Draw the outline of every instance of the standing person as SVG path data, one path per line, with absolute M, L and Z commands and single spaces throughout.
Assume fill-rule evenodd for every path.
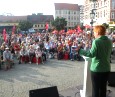
M 86 51 L 82 49 L 80 49 L 80 47 L 77 49 L 79 54 L 82 55 L 92 58 L 92 62 L 90 68 L 91 73 L 92 87 L 92 97 L 106 97 L 107 81 L 109 73 L 111 68 L 110 63 L 110 57 L 112 49 L 112 42 L 106 35 L 105 37 L 106 31 L 105 27 L 101 25 L 96 25 L 98 26 L 95 26 L 93 30 L 95 39 L 92 44 L 92 46 L 90 50 L 88 51 Z

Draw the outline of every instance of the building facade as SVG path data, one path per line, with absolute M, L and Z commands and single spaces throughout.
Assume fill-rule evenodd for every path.
M 89 0 L 85 0 L 84 7 L 84 22 L 85 26 L 86 24 L 90 25 L 90 20 L 91 22 L 90 16 L 91 10 L 94 9 L 95 11 L 94 10 L 95 16 L 93 19 L 95 21 L 93 23 L 94 25 L 98 24 L 102 24 L 105 23 L 109 24 L 115 21 L 115 0 L 98 0 L 94 2 L 92 2 Z
M 80 5 L 80 23 L 83 23 L 84 19 L 84 5 Z
M 52 19 L 53 21 L 54 19 L 53 15 L 49 15 L 37 14 L 38 15 L 34 14 L 33 15 L 21 16 L 5 16 L 1 15 L 0 18 L 0 29 L 8 28 L 9 30 L 13 28 L 11 27 L 15 26 L 13 25 L 18 26 L 19 22 L 22 21 L 28 21 L 32 23 L 33 24 L 33 28 L 31 28 L 37 31 L 41 30 L 39 31 L 41 31 L 45 29 L 45 27 L 46 21 L 49 25 L 49 29 L 51 29 L 52 28 L 51 23 Z
M 36 30 L 41 31 L 45 29 L 45 26 L 47 22 L 48 24 L 48 29 L 52 29 L 51 21 L 55 20 L 54 19 L 53 15 L 41 15 L 37 14 L 39 15 L 29 15 L 27 16 L 27 20 L 31 22 L 33 25 L 33 29 Z
M 67 28 L 72 28 L 76 26 L 78 24 L 80 24 L 80 8 L 78 4 L 74 4 L 62 3 L 55 3 L 55 18 L 58 17 L 62 17 L 66 19 L 67 23 Z

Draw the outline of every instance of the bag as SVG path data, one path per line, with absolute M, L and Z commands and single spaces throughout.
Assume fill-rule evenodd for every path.
M 110 72 L 108 79 L 108 86 L 115 87 L 115 72 Z
M 50 55 L 49 53 L 49 59 L 53 58 L 52 57 L 51 53 Z

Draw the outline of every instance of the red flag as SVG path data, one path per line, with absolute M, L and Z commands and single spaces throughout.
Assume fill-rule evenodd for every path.
M 5 42 L 7 42 L 7 38 L 6 29 L 4 27 L 3 32 L 3 37 Z
M 48 30 L 49 26 L 49 24 L 47 22 L 45 25 L 45 29 Z
M 89 28 L 91 27 L 87 24 L 86 23 L 85 28 Z
M 14 33 L 16 28 L 15 24 L 12 29 L 12 36 Z
M 79 33 L 83 31 L 81 29 L 80 26 L 77 27 L 77 32 Z

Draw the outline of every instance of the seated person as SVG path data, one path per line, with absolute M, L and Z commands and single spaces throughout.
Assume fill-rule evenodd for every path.
M 28 52 L 27 51 L 25 47 L 26 46 L 23 46 L 20 51 L 19 64 L 23 62 L 28 63 L 27 62 Z M 23 61 L 22 60 L 23 57 Z
M 5 51 L 3 53 L 3 60 L 5 64 L 5 70 L 10 69 L 13 62 L 12 57 L 11 51 L 9 51 L 9 48 L 5 48 Z
M 37 66 L 38 64 L 38 60 L 40 57 L 42 62 L 44 65 L 43 61 L 42 56 L 42 51 L 41 51 L 39 46 L 38 46 L 35 51 L 36 61 Z
M 35 56 L 35 50 L 31 44 L 28 51 L 29 57 L 29 62 L 31 65 L 32 61 L 32 60 Z
M 70 50 L 69 49 L 69 45 L 65 43 L 63 45 L 63 53 L 65 54 L 69 54 Z
M 14 50 L 15 50 L 15 54 L 17 57 L 18 58 L 19 58 L 19 54 L 21 47 L 20 49 L 20 44 L 17 42 L 15 42 L 13 46 Z
M 77 45 L 74 41 L 73 44 L 71 47 L 70 55 L 70 59 L 73 61 L 76 55 L 77 58 L 77 53 L 76 48 L 77 50 Z
M 47 52 L 45 48 L 42 48 L 42 57 L 43 61 L 46 61 L 46 52 Z
M 15 55 L 15 51 L 13 47 L 11 46 L 10 45 L 9 50 L 10 50 L 12 55 L 12 59 L 13 59 Z
M 50 43 L 50 50 L 49 51 L 51 58 L 55 58 L 54 57 L 56 45 L 52 40 Z
M 58 60 L 63 59 L 63 45 L 60 43 L 58 43 L 57 52 L 58 52 L 57 55 Z
M 0 49 L 0 59 L 3 60 L 3 53 L 5 49 L 4 46 L 1 46 Z

